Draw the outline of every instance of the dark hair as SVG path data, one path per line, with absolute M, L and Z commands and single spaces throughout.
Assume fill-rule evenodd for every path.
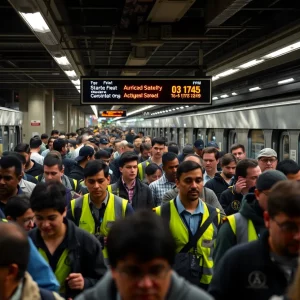
M 152 146 L 148 143 L 142 143 L 140 146 L 140 151 L 141 153 L 146 150 L 148 151 L 151 150 Z
M 8 266 L 12 264 L 17 264 L 19 271 L 16 279 L 19 280 L 24 277 L 24 275 L 27 269 L 29 259 L 30 247 L 27 235 L 23 229 L 15 223 L 11 222 L 0 222 L 0 266 Z
M 165 147 L 166 143 L 166 140 L 163 138 L 153 138 L 151 142 L 152 144 L 152 148 L 155 144 L 164 145 Z
M 226 166 L 233 162 L 236 164 L 237 164 L 237 161 L 234 155 L 230 153 L 225 153 L 227 154 L 223 155 L 220 161 L 221 167 Z
M 45 209 L 53 209 L 57 211 L 61 214 L 63 214 L 65 210 L 66 204 L 65 192 L 65 188 L 62 183 L 56 182 L 51 181 L 47 183 L 43 182 L 39 182 L 34 189 L 31 195 L 30 199 L 31 207 L 33 211 L 41 211 Z
M 177 169 L 176 176 L 177 180 L 179 180 L 182 173 L 186 173 L 197 169 L 200 169 L 203 176 L 203 172 L 201 167 L 200 164 L 197 163 L 193 161 L 185 161 L 180 164 L 179 165 Z
M 114 151 L 112 148 L 108 147 L 109 148 L 104 148 L 103 150 L 109 153 L 110 157 L 113 153 Z
M 48 135 L 45 133 L 44 132 L 41 136 L 41 139 L 48 139 Z
M 163 172 L 163 171 L 161 167 L 154 163 L 150 163 L 147 167 L 146 165 L 145 171 L 146 175 L 150 176 L 154 174 L 157 170 L 161 170 L 162 174 Z
M 133 137 L 133 141 L 135 141 L 137 139 L 141 139 L 141 137 L 137 135 Z
M 15 174 L 17 177 L 21 175 L 22 173 L 22 164 L 20 160 L 15 156 L 7 155 L 9 156 L 3 156 L 0 160 L 0 165 L 1 169 L 7 169 L 13 167 L 15 167 Z
M 129 149 L 134 149 L 134 145 L 133 144 L 128 142 L 124 147 L 131 148 Z
M 39 138 L 34 138 L 34 137 L 30 139 L 30 143 L 29 144 L 31 149 L 35 149 L 41 146 L 42 144 L 42 140 Z
M 206 147 L 205 149 L 204 147 L 202 154 L 202 158 L 204 155 L 205 154 L 211 154 L 213 153 L 214 155 L 216 160 L 218 160 L 220 157 L 219 151 L 216 148 L 212 147 Z
M 175 153 L 177 156 L 179 152 L 179 149 L 177 145 L 170 145 L 172 146 L 168 146 L 168 152 Z
M 177 159 L 177 155 L 175 153 L 171 152 L 167 152 L 163 154 L 162 157 L 162 164 L 165 165 L 166 163 L 174 160 Z
M 271 189 L 269 194 L 268 203 L 268 208 L 267 210 L 271 218 L 274 218 L 277 214 L 283 213 L 290 217 L 299 217 L 300 213 L 300 182 L 296 181 L 288 180 L 283 180 L 285 181 L 280 181 L 275 184 Z
M 70 132 L 72 133 L 69 133 L 70 138 L 71 137 L 75 137 L 77 134 L 74 132 Z
M 63 131 L 59 132 L 59 135 L 65 135 L 67 134 Z
M 245 152 L 245 148 L 244 145 L 240 144 L 233 144 L 230 148 L 230 150 L 231 154 L 233 150 L 237 150 L 237 149 L 241 148 L 243 152 Z
M 44 159 L 44 163 L 43 166 L 52 167 L 56 165 L 58 165 L 59 170 L 61 170 L 63 169 L 63 165 L 61 157 L 57 155 L 56 154 L 56 153 L 52 151 L 48 153 Z
M 30 153 L 30 148 L 29 144 L 24 143 L 20 143 L 16 145 L 14 149 L 14 151 L 20 153 L 24 152 L 28 154 Z
M 26 160 L 24 156 L 19 153 L 10 151 L 4 151 L 2 154 L 3 158 L 5 156 L 13 156 L 17 158 L 21 161 L 22 164 L 26 164 Z
M 16 220 L 16 218 L 17 218 L 23 215 L 27 210 L 31 208 L 29 197 L 24 194 L 19 194 L 21 195 L 12 196 L 14 197 L 9 198 L 5 207 L 5 213 L 6 217 L 9 216 L 13 219 Z
M 55 134 L 59 134 L 59 131 L 54 129 L 54 130 L 51 131 L 51 136 L 53 136 Z
M 75 149 L 76 145 L 76 141 L 74 140 L 68 140 L 69 145 L 70 143 Z
M 236 167 L 235 176 L 236 180 L 238 180 L 239 175 L 240 176 L 244 178 L 247 176 L 247 169 L 250 168 L 256 168 L 258 166 L 258 162 L 256 160 L 252 159 L 244 159 L 238 162 Z
M 129 151 L 122 153 L 122 155 L 120 157 L 119 161 L 119 165 L 120 167 L 124 167 L 125 164 L 129 162 L 136 161 L 138 162 L 138 155 L 134 152 L 127 152 Z
M 291 174 L 297 174 L 300 170 L 300 168 L 298 164 L 294 161 L 290 159 L 286 159 L 278 163 L 276 168 L 279 172 L 280 171 L 286 175 Z
M 100 159 L 104 158 L 108 159 L 112 156 L 111 155 L 109 152 L 102 149 L 98 151 L 95 153 L 95 159 Z
M 90 176 L 94 176 L 95 175 L 103 170 L 105 178 L 109 176 L 109 167 L 103 161 L 99 160 L 92 160 L 90 161 L 89 161 L 83 170 L 84 176 L 84 178 L 86 178 Z
M 167 260 L 170 266 L 173 265 L 175 258 L 175 251 L 176 247 L 174 239 L 169 228 L 165 223 L 164 219 L 149 211 L 139 211 L 129 217 L 116 221 L 109 232 L 107 240 L 107 248 L 110 264 L 112 268 L 116 268 L 118 262 L 125 259 L 131 255 L 141 263 L 148 262 L 156 258 L 162 258 Z
M 62 148 L 63 148 L 67 145 L 68 141 L 64 139 L 59 138 L 57 139 L 53 142 L 53 150 L 55 150 L 59 152 L 63 151 L 62 150 Z
M 144 132 L 140 131 L 138 133 L 143 135 L 144 137 Z
M 51 141 L 52 140 L 56 140 L 58 138 L 51 136 L 50 136 L 47 143 L 48 146 Z M 55 141 L 53 141 L 53 142 L 54 142 Z

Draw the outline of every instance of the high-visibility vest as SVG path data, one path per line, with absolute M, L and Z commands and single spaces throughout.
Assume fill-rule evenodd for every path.
M 68 253 L 68 249 L 65 249 L 60 257 L 55 270 L 54 275 L 55 273 L 56 278 L 60 285 L 60 290 L 58 291 L 62 294 L 65 294 L 66 290 L 66 279 L 69 275 L 71 272 L 71 268 L 69 262 Z M 38 248 L 39 253 L 43 256 L 45 260 L 49 263 L 48 257 L 47 256 L 44 250 L 40 248 Z
M 258 240 L 258 236 L 253 223 L 252 220 L 246 218 L 242 215 L 240 213 L 236 213 L 234 214 L 226 217 L 234 234 L 236 235 L 237 244 L 246 243 L 252 241 Z
M 218 229 L 213 221 L 199 239 L 197 243 L 197 254 L 203 258 L 199 260 L 203 271 L 202 277 L 200 279 L 200 283 L 208 285 L 211 281 L 213 273 L 213 267 L 214 267 L 212 255 L 213 255 L 213 250 Z M 170 209 L 170 215 L 169 222 L 171 231 L 176 243 L 176 253 L 179 253 L 182 248 L 188 243 L 189 239 L 189 232 L 184 222 L 181 218 L 179 214 L 175 205 L 174 200 L 171 201 L 163 205 L 169 205 Z M 200 227 L 209 216 L 212 209 L 216 210 L 218 214 L 217 217 L 217 225 L 221 224 L 220 209 L 205 205 L 207 203 L 202 202 L 204 211 L 201 222 Z M 157 215 L 163 215 L 161 206 L 154 209 Z M 193 252 L 193 249 L 189 250 Z
M 126 207 L 127 209 L 128 200 L 126 200 L 109 193 L 109 197 L 99 232 L 96 232 L 96 226 L 95 221 L 92 214 L 89 203 L 89 194 L 87 194 L 82 197 L 75 199 L 71 200 L 71 208 L 72 214 L 76 224 L 82 229 L 92 234 L 101 235 L 99 236 L 107 237 L 109 230 L 111 227 L 113 222 L 120 218 L 125 217 Z M 106 246 L 103 249 L 104 260 L 108 258 Z M 77 213 L 79 210 L 80 214 Z
M 148 160 L 146 161 L 145 161 L 141 163 L 138 164 L 138 178 L 142 181 L 144 180 L 145 176 L 145 171 L 146 167 L 150 164 L 150 161 Z
M 71 186 L 72 186 L 72 188 L 76 193 L 78 183 L 79 182 L 75 179 L 67 177 L 69 181 Z M 44 177 L 42 173 L 41 175 L 35 176 L 35 180 L 36 178 L 40 183 Z

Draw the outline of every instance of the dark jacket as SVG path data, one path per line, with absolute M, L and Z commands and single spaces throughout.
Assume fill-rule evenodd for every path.
M 168 293 L 165 300 L 213 300 L 213 298 L 208 294 L 206 292 L 191 284 L 183 278 L 178 276 L 174 271 L 171 278 L 171 282 Z M 108 271 L 101 281 L 98 282 L 97 285 L 81 294 L 74 300 L 96 300 L 100 299 L 107 300 L 117 300 L 118 291 L 110 271 Z
M 100 243 L 95 237 L 80 228 L 76 227 L 74 223 L 66 219 L 64 221 L 67 225 L 67 242 L 69 253 L 68 257 L 71 269 L 71 273 L 81 273 L 84 278 L 84 289 L 88 289 L 96 284 L 100 278 L 102 278 L 106 271 L 106 266 L 105 266 Z M 30 231 L 29 230 L 29 235 L 32 239 L 37 248 L 43 248 L 42 245 L 40 231 L 36 228 Z M 74 290 L 70 290 L 66 284 L 66 298 L 73 298 L 81 292 Z
M 69 175 L 73 169 L 76 164 L 76 162 L 72 159 L 70 159 L 65 156 L 62 158 L 62 162 L 64 166 L 64 173 L 66 176 L 70 176 Z
M 132 207 L 136 210 L 141 208 L 142 209 L 148 208 L 153 209 L 154 205 L 151 189 L 147 185 L 143 183 L 137 178 L 136 179 L 136 183 L 132 200 Z M 111 185 L 112 189 L 112 193 L 119 196 L 120 197 L 128 200 L 129 199 L 127 190 L 124 186 L 121 178 L 119 178 L 119 180 L 115 183 Z
M 245 218 L 252 221 L 258 236 L 261 236 L 264 231 L 266 231 L 263 216 L 263 211 L 259 205 L 254 193 L 250 193 L 246 195 L 242 201 L 242 205 L 239 213 Z M 232 230 L 228 221 L 225 220 L 218 233 L 216 241 L 216 245 L 213 256 L 215 265 L 216 266 L 227 251 L 234 246 L 237 245 L 237 241 L 236 236 Z
M 233 192 L 233 187 L 230 187 L 221 193 L 219 201 L 222 206 L 224 210 L 226 215 L 228 216 L 230 215 L 238 212 L 240 208 L 243 197 L 243 195 L 241 194 L 237 194 Z
M 209 189 L 213 190 L 219 201 L 222 192 L 228 189 L 228 187 L 232 184 L 228 184 L 223 178 L 220 173 L 216 173 L 214 178 L 205 183 L 205 187 L 209 188 Z
M 83 180 L 84 178 L 83 168 L 78 164 L 75 164 L 70 173 L 68 177 L 73 178 L 79 181 Z
M 35 177 L 36 176 L 37 176 L 43 173 L 43 166 L 39 164 L 32 160 L 32 161 L 34 164 L 32 168 L 26 171 L 25 172 L 25 173 Z
M 269 299 L 273 295 L 283 295 L 289 284 L 281 268 L 270 259 L 270 251 L 268 241 L 269 236 L 268 231 L 265 231 L 260 239 L 256 241 L 240 245 L 229 250 L 225 255 L 216 268 L 209 289 L 209 293 L 217 300 L 225 300 L 223 299 L 238 300 L 242 299 L 245 300 L 264 300 Z
M 23 179 L 30 182 L 37 184 L 38 182 L 38 180 L 33 176 L 29 174 L 24 173 Z
M 119 170 L 119 165 L 120 157 L 118 157 L 112 161 L 109 166 L 111 170 L 112 170 L 114 175 L 117 180 L 121 177 L 121 174 Z

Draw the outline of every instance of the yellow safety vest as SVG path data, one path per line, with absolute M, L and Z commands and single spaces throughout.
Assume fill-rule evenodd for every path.
M 66 286 L 65 288 L 66 283 L 65 281 L 71 272 L 71 268 L 69 262 L 68 253 L 68 249 L 65 249 L 60 257 L 55 270 L 54 275 L 55 273 L 56 278 L 60 285 L 60 289 L 59 291 L 61 294 L 65 294 L 66 290 Z M 44 257 L 45 260 L 49 263 L 48 257 L 43 249 L 39 248 L 38 250 L 40 254 Z
M 200 261 L 200 265 L 203 269 L 203 274 L 200 280 L 200 283 L 208 285 L 211 281 L 213 273 L 213 267 L 214 267 L 212 255 L 213 255 L 213 250 L 217 233 L 217 229 L 215 224 L 211 223 L 203 234 L 198 241 L 197 246 L 197 254 L 203 257 Z M 189 233 L 187 228 L 180 216 L 174 203 L 174 199 L 169 202 L 170 208 L 170 228 L 175 240 L 176 244 L 176 253 L 179 253 L 182 248 L 188 243 L 189 239 Z M 202 219 L 200 226 L 201 226 L 209 216 L 209 210 L 207 205 L 203 202 L 203 207 L 204 211 Z M 161 206 L 155 209 L 157 215 L 161 215 Z M 217 207 L 218 217 L 218 225 L 221 222 L 220 211 Z M 193 249 L 189 250 L 193 252 Z
M 126 207 L 127 209 L 128 200 L 123 199 L 114 195 L 111 193 L 109 193 L 109 198 L 107 204 L 102 222 L 100 228 L 100 232 L 96 232 L 96 226 L 95 221 L 92 214 L 89 203 L 89 194 L 87 194 L 82 197 L 75 199 L 71 200 L 71 208 L 72 214 L 76 224 L 78 224 L 80 228 L 92 234 L 100 235 L 104 237 L 108 237 L 108 232 L 112 225 L 118 218 L 125 217 Z M 80 221 L 76 220 L 75 211 L 76 208 L 81 210 Z M 104 258 L 106 259 L 108 258 L 107 251 L 106 247 L 104 247 L 103 252 Z
M 237 243 L 237 244 L 246 243 L 252 241 L 254 241 L 258 239 L 258 235 L 257 234 L 254 226 L 252 220 L 248 219 L 247 219 L 239 213 L 237 213 L 226 217 L 234 234 L 236 235 Z
M 144 180 L 145 176 L 145 168 L 151 163 L 148 161 L 148 160 L 141 163 L 138 164 L 138 178 L 142 181 Z

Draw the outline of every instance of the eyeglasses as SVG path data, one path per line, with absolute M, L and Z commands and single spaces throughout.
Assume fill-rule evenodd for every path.
M 260 161 L 264 163 L 268 163 L 268 162 L 272 164 L 276 161 L 278 160 L 275 158 L 260 158 Z
M 27 226 L 31 223 L 35 223 L 34 222 L 35 217 L 33 217 L 31 218 L 25 219 L 23 222 L 24 225 Z
M 142 279 L 146 276 L 155 281 L 156 280 L 165 279 L 170 269 L 170 267 L 166 268 L 166 267 L 161 265 L 157 265 L 157 266 L 150 267 L 147 272 L 145 272 L 139 268 L 137 267 L 128 267 L 120 269 L 117 269 L 120 274 L 121 274 L 125 277 L 130 280 L 137 281 Z
M 296 234 L 300 232 L 300 225 L 295 224 L 297 223 L 290 222 L 286 222 L 280 223 L 274 219 L 272 219 L 283 232 L 290 234 Z

